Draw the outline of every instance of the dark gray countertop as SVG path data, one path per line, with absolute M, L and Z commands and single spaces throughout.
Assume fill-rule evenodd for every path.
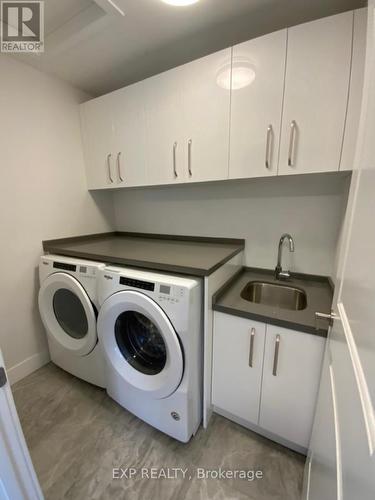
M 99 261 L 106 263 L 133 266 L 143 268 L 200 276 L 207 276 L 244 249 L 245 241 L 240 239 L 212 238 L 181 236 L 158 235 L 139 233 L 114 232 L 63 239 L 43 241 L 43 250 L 48 253 Z
M 243 268 L 237 275 L 226 283 L 213 297 L 213 309 L 222 312 L 274 325 L 326 337 L 329 325 L 319 320 L 318 331 L 315 325 L 315 312 L 330 313 L 333 295 L 333 288 L 329 278 L 302 274 L 294 274 L 291 280 L 287 282 L 281 282 L 274 279 L 273 271 L 249 268 Z M 251 281 L 263 281 L 271 283 L 291 285 L 305 290 L 307 297 L 307 306 L 304 310 L 294 311 L 250 302 L 241 298 L 241 293 L 246 284 Z

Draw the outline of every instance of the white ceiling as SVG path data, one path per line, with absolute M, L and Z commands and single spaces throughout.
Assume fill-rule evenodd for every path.
M 288 26 L 362 6 L 366 0 L 203 0 L 189 7 L 174 7 L 157 0 L 45 0 L 45 53 L 41 55 L 18 55 L 22 60 L 42 70 L 57 76 L 94 96 L 100 95 L 242 41 Z M 124 12 L 124 17 L 114 8 L 113 2 Z

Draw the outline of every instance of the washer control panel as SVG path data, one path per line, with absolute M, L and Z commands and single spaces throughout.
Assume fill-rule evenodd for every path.
M 167 302 L 172 304 L 176 304 L 180 302 L 184 298 L 185 294 L 185 288 L 177 286 L 169 286 L 171 285 L 159 284 L 159 290 L 158 300 L 161 302 Z
M 73 264 L 62 262 L 54 261 L 53 263 L 53 267 L 54 269 L 63 270 L 67 271 L 76 272 L 77 268 L 77 266 Z
M 129 286 L 135 288 L 151 291 L 155 291 L 155 283 L 138 280 L 126 277 L 120 277 L 120 281 L 119 281 L 121 285 Z

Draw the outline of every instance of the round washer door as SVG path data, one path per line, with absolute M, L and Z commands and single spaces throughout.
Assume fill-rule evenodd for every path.
M 64 273 L 54 273 L 47 277 L 43 283 L 39 292 L 39 308 L 41 317 L 48 334 L 62 347 L 78 356 L 84 356 L 90 353 L 94 348 L 97 342 L 96 321 L 96 314 L 90 299 L 82 285 L 71 275 Z
M 109 297 L 100 308 L 98 319 L 98 334 L 108 362 L 125 381 L 136 389 L 146 392 L 156 399 L 165 398 L 172 394 L 180 384 L 183 373 L 183 354 L 178 337 L 168 317 L 156 302 L 149 297 L 141 293 L 133 291 L 120 291 Z

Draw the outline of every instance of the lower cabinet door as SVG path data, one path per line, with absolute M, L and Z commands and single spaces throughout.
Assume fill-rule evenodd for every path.
M 259 426 L 291 442 L 307 448 L 309 443 L 312 427 L 321 371 L 325 343 L 325 339 L 318 336 L 269 325 L 267 327 L 264 361 L 262 392 Z
M 221 313 L 215 311 L 214 320 L 213 361 L 213 386 L 212 400 L 214 406 L 250 423 L 258 424 L 260 400 L 262 371 L 266 325 L 261 323 Z

